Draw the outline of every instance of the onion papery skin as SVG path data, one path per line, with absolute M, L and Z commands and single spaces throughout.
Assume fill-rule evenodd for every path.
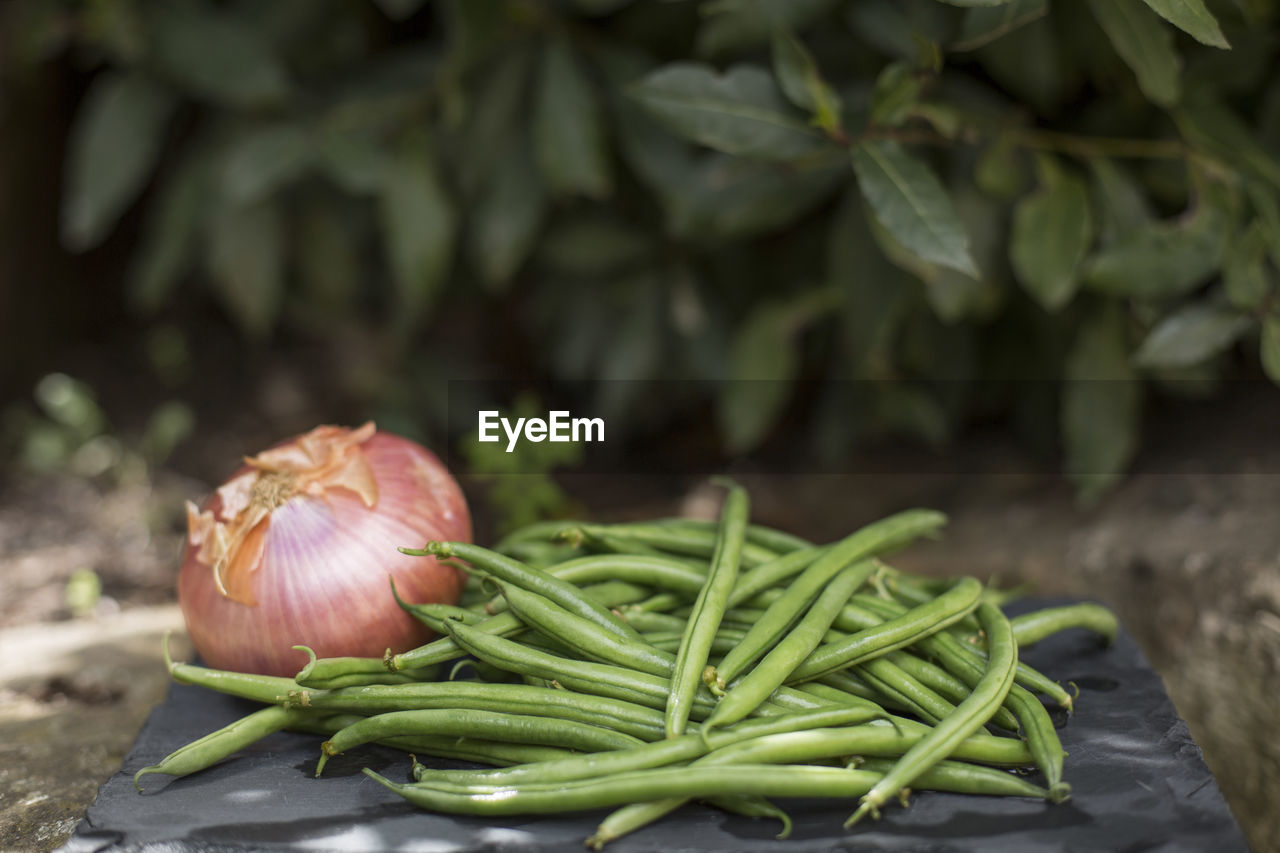
M 457 603 L 465 580 L 457 569 L 430 558 L 406 556 L 396 549 L 401 546 L 419 547 L 429 540 L 471 541 L 471 520 L 461 488 L 434 454 L 412 441 L 382 431 L 361 444 L 379 490 L 376 505 L 370 509 L 354 491 L 332 487 L 320 496 L 297 493 L 272 511 L 266 533 L 263 559 L 251 580 L 256 605 L 243 604 L 220 593 L 209 565 L 199 559 L 189 538 L 178 580 L 179 602 L 195 649 L 210 667 L 279 676 L 293 676 L 309 661 L 306 654 L 290 647 L 306 644 L 320 657 L 381 657 L 389 647 L 395 654 L 428 642 L 435 635 L 398 606 L 390 590 L 389 576 L 405 601 Z M 204 508 L 220 516 L 221 501 L 216 491 Z

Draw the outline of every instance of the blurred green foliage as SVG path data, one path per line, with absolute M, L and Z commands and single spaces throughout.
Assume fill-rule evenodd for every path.
M 328 323 L 360 317 L 409 341 L 429 341 L 443 300 L 466 299 L 493 313 L 519 299 L 521 326 L 543 361 L 502 367 L 558 377 L 773 379 L 756 385 L 727 383 L 719 405 L 721 432 L 731 453 L 759 446 L 796 401 L 785 382 L 875 379 L 854 405 L 834 392 L 814 394 L 815 443 L 835 455 L 867 432 L 897 428 L 940 442 L 978 407 L 1000 407 L 1021 424 L 1048 424 L 1084 494 L 1096 494 L 1121 473 L 1136 449 L 1145 389 L 1203 388 L 1252 363 L 1280 382 L 1280 82 L 1276 0 L 481 0 L 172 0 L 32 0 L 31 39 L 42 38 L 37 8 L 76 25 L 50 28 L 101 65 L 73 126 L 63 206 L 63 242 L 76 250 L 98 245 L 146 189 L 147 225 L 131 271 L 131 299 L 146 312 L 207 286 L 248 338 L 268 339 L 283 327 L 322 336 Z M 494 364 L 483 344 L 450 350 L 449 375 L 470 375 Z M 613 404 L 652 419 L 654 408 L 635 393 Z
M 195 417 L 189 406 L 177 400 L 166 401 L 152 410 L 140 435 L 127 437 L 112 428 L 93 391 L 86 383 L 62 373 L 53 373 L 43 377 L 33 390 L 34 406 L 24 402 L 14 402 L 0 412 L 0 460 L 12 458 L 25 470 L 38 474 L 65 473 L 88 478 L 105 478 L 117 483 L 145 481 L 150 468 L 163 464 L 177 446 L 191 434 L 195 426 Z

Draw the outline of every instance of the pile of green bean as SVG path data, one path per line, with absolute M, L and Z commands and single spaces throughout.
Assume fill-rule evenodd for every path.
M 896 571 L 881 558 L 917 538 L 937 534 L 946 517 L 928 509 L 900 512 L 823 547 L 749 521 L 748 495 L 728 482 L 719 522 L 676 519 L 622 524 L 539 523 L 517 531 L 490 549 L 460 542 L 433 542 L 411 553 L 453 561 L 470 575 L 462 606 L 400 603 L 441 637 L 421 647 L 380 659 L 314 658 L 293 680 L 226 672 L 167 661 L 174 679 L 266 703 L 266 707 L 138 772 L 183 775 L 202 769 L 276 730 L 289 729 L 324 734 L 317 776 L 331 756 L 374 742 L 423 755 L 489 765 L 481 769 L 447 769 L 413 761 L 413 783 L 396 783 L 366 769 L 375 780 L 424 809 L 470 815 L 509 815 L 617 807 L 586 842 L 595 849 L 696 799 L 740 815 L 779 818 L 785 838 L 791 821 L 769 798 L 828 797 L 860 800 L 846 827 L 915 789 L 1065 800 L 1062 746 L 1039 693 L 1070 712 L 1073 698 L 1061 685 L 1018 660 L 1018 650 L 1062 629 L 1084 627 L 1112 640 L 1117 624 L 1111 612 L 1095 603 L 1052 608 L 1011 619 L 1002 614 L 1001 595 L 971 578 L 932 581 Z

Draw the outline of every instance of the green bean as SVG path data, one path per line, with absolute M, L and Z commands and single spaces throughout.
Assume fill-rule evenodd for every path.
M 1085 602 L 1066 606 L 1048 608 L 1011 618 L 1015 639 L 1020 648 L 1026 648 L 1057 632 L 1073 628 L 1083 628 L 1102 636 L 1108 644 L 1113 643 L 1119 626 L 1114 613 L 1104 606 L 1094 603 Z
M 676 659 L 670 653 L 654 648 L 642 639 L 633 641 L 621 638 L 563 608 L 545 597 L 510 584 L 500 584 L 499 588 L 519 618 L 543 634 L 555 638 L 586 657 L 597 661 L 625 666 L 655 675 L 670 676 Z
M 668 613 L 645 611 L 624 610 L 624 617 L 628 623 L 643 635 L 653 633 L 682 633 L 686 624 L 686 620 Z
M 911 786 L 916 789 L 996 796 L 1009 796 L 1050 799 L 1049 791 L 1013 773 L 988 767 L 943 759 L 917 776 Z M 856 766 L 860 769 L 886 774 L 892 770 L 893 761 L 873 758 L 860 761 Z
M 421 784 L 397 784 L 366 768 L 365 774 L 419 806 L 433 811 L 488 816 L 549 813 L 589 809 L 676 796 L 706 796 L 728 794 L 755 794 L 764 796 L 849 798 L 866 793 L 881 777 L 877 774 L 844 768 L 780 765 L 715 765 L 700 767 L 659 768 L 570 783 L 524 784 L 495 792 L 482 790 L 472 795 L 458 789 L 442 789 Z
M 912 609 L 902 616 L 871 628 L 864 629 L 841 641 L 822 645 L 793 671 L 789 679 L 792 683 L 811 679 L 887 653 L 938 631 L 974 609 L 978 604 L 981 593 L 981 583 L 971 578 L 962 578 L 948 591 L 929 603 Z
M 733 590 L 726 605 L 731 608 L 739 606 L 751 600 L 761 593 L 776 587 L 802 571 L 829 549 L 825 547 L 812 547 L 791 552 L 742 572 L 737 579 Z
M 709 654 L 714 657 L 722 657 L 733 649 L 741 641 L 744 631 L 728 628 L 721 628 L 713 639 Z M 679 648 L 684 632 L 658 632 L 642 634 L 646 642 L 658 649 L 674 654 Z
M 445 636 L 405 653 L 385 657 L 381 663 L 384 668 L 394 671 L 438 663 L 458 658 L 464 653 L 452 638 Z M 498 636 L 514 636 L 526 630 L 525 624 L 512 613 L 502 612 L 471 625 L 478 630 Z M 615 585 L 605 582 L 592 586 L 592 596 L 600 606 L 608 608 L 631 596 L 631 584 Z M 445 624 L 440 624 L 441 630 L 445 629 Z M 471 624 L 467 619 L 460 620 Z
M 913 679 L 954 705 L 962 701 L 969 694 L 970 686 L 943 668 L 906 651 L 891 652 L 887 657 L 887 661 L 900 669 Z M 1011 731 L 1017 731 L 1019 726 L 1018 721 L 1007 707 L 1002 706 L 992 715 L 991 722 L 1001 728 Z
M 442 603 L 410 604 L 401 602 L 401 607 L 417 620 L 438 634 L 444 633 L 443 623 L 448 619 L 464 622 L 469 625 L 474 626 L 486 621 L 489 617 L 484 613 Z
M 502 552 L 514 543 L 528 541 L 551 541 L 568 530 L 585 526 L 593 526 L 612 531 L 635 534 L 653 528 L 693 531 L 705 538 L 705 552 L 702 556 L 710 554 L 716 529 L 714 521 L 682 518 L 664 518 L 643 522 L 624 522 L 608 525 L 590 525 L 582 521 L 548 521 L 535 523 L 508 534 L 493 549 Z M 746 532 L 746 540 L 780 554 L 812 546 L 809 542 L 800 537 L 761 524 L 748 524 Z
M 625 619 L 627 614 L 637 612 L 651 612 L 666 613 L 683 603 L 684 599 L 676 593 L 664 592 L 655 595 L 641 602 L 623 608 L 623 618 Z
M 615 579 L 579 585 L 583 594 L 612 609 L 638 602 L 650 597 L 653 593 L 649 587 L 623 580 Z M 506 599 L 499 595 L 486 602 L 482 612 L 489 614 L 496 614 L 506 611 L 508 607 Z M 553 565 L 552 570 L 559 567 Z
M 625 749 L 581 755 L 565 759 L 498 770 L 429 770 L 414 768 L 416 781 L 481 787 L 500 788 L 524 782 L 546 783 L 596 778 L 618 773 L 654 768 L 689 761 L 728 746 L 757 738 L 816 727 L 856 725 L 885 716 L 872 707 L 854 708 L 845 707 L 747 720 L 735 726 L 717 730 L 706 739 L 694 734 L 656 741 Z
M 585 524 L 566 532 L 570 537 L 581 536 L 587 543 L 600 545 L 618 553 L 650 553 L 654 554 L 673 553 L 706 560 L 714 555 L 718 540 L 715 529 L 709 528 L 705 530 L 681 529 L 668 526 L 635 524 L 610 526 Z M 744 520 L 740 560 L 742 566 L 750 568 L 773 561 L 779 556 L 776 552 L 747 540 Z
M 537 521 L 504 535 L 493 547 L 493 551 L 506 554 L 512 546 L 518 543 L 533 542 L 550 543 L 554 541 L 563 530 L 570 529 L 586 522 L 576 520 L 554 520 Z
M 523 542 L 513 544 L 505 550 L 495 548 L 496 551 L 532 567 L 544 570 L 556 564 L 583 556 L 587 553 L 584 549 L 567 544 L 551 542 Z
M 746 536 L 747 541 L 761 546 L 779 554 L 783 554 L 812 547 L 812 543 L 798 536 L 764 525 L 752 523 L 747 525 Z M 679 527 L 704 531 L 708 536 L 714 536 L 716 529 L 716 522 L 712 520 L 677 518 L 667 518 L 648 523 L 681 528 Z
M 545 596 L 574 613 L 624 638 L 637 639 L 637 633 L 622 622 L 606 607 L 586 596 L 573 584 L 541 570 L 535 569 L 482 547 L 460 542 L 432 541 L 422 549 L 398 549 L 412 556 L 455 556 L 465 560 L 476 570 Z
M 1071 787 L 1061 779 L 1065 754 L 1051 719 L 1039 700 L 1028 691 L 1015 683 L 1005 700 L 1006 705 L 1019 723 L 1031 754 L 1037 766 L 1045 776 L 1051 799 L 1059 803 L 1069 797 Z M 974 659 L 965 654 L 964 644 L 953 637 L 938 635 L 922 643 L 921 650 L 934 656 L 966 684 L 975 685 L 982 677 L 982 666 Z
M 1019 660 L 1016 671 L 1015 682 L 1027 690 L 1048 695 L 1069 712 L 1073 710 L 1073 700 L 1069 693 L 1058 684 Z M 854 610 L 842 611 L 842 618 L 859 612 L 858 608 L 864 607 L 870 609 L 878 616 L 893 618 L 908 611 L 903 606 L 895 602 L 873 597 L 859 595 L 854 597 Z M 986 654 L 973 646 L 958 639 L 946 632 L 937 632 L 941 642 L 959 653 L 970 658 L 980 666 L 985 663 Z
M 869 682 L 873 679 L 894 689 L 898 694 L 907 698 L 916 706 L 925 712 L 930 722 L 938 721 L 954 712 L 955 705 L 928 687 L 924 685 L 900 667 L 884 658 L 878 658 L 855 666 L 854 672 Z
M 390 736 L 374 742 L 416 754 L 469 761 L 498 767 L 553 760 L 576 756 L 571 750 L 548 746 L 508 743 L 490 740 L 442 735 Z M 329 736 L 365 718 L 357 714 L 338 713 L 334 714 L 309 716 L 290 726 L 290 730 Z
M 398 711 L 458 708 L 483 711 L 502 711 L 538 716 L 556 717 L 611 728 L 642 739 L 650 740 L 664 736 L 663 714 L 652 708 L 605 697 L 522 684 L 495 684 L 468 682 L 426 682 L 406 685 L 357 687 L 331 691 L 295 691 L 288 696 L 287 707 L 297 707 L 330 712 L 350 712 L 376 714 Z
M 446 626 L 454 639 L 468 652 L 485 661 L 508 671 L 554 681 L 578 692 L 610 697 L 654 708 L 665 709 L 671 688 L 670 679 L 611 665 L 556 657 L 468 627 L 459 623 Z M 703 717 L 713 708 L 713 700 L 709 694 L 694 697 L 694 706 Z
M 586 847 L 599 852 L 608 843 L 658 820 L 686 803 L 686 798 L 677 797 L 629 804 L 615 810 L 599 824 L 595 833 L 586 840 Z M 752 817 L 774 817 L 782 822 L 782 829 L 774 838 L 781 840 L 790 836 L 793 824 L 788 814 L 760 797 L 746 798 L 736 794 L 706 798 L 706 802 L 736 813 Z M 740 808 L 744 800 L 753 806 L 747 809 Z
M 316 776 L 320 776 L 328 758 L 362 744 L 391 737 L 425 735 L 451 735 L 459 737 L 476 737 L 509 742 L 561 747 L 591 751 L 622 749 L 643 743 L 640 739 L 613 730 L 569 720 L 454 708 L 391 712 L 370 717 L 343 728 L 322 744 L 322 755 L 316 769 Z
M 669 591 L 682 593 L 691 598 L 695 596 L 705 580 L 707 569 L 706 562 L 679 559 L 668 556 L 653 556 L 618 554 L 599 554 L 576 559 L 551 567 L 548 573 L 567 582 L 580 585 L 613 580 L 621 580 Z
M 498 767 L 520 765 L 532 762 L 559 760 L 577 755 L 571 750 L 550 746 L 530 744 L 520 744 L 465 737 L 418 735 L 417 736 L 391 737 L 375 742 L 418 755 L 466 761 Z
M 431 660 L 419 661 L 413 668 L 395 672 L 388 671 L 383 659 L 350 657 L 318 658 L 313 650 L 306 646 L 296 646 L 292 648 L 305 652 L 311 659 L 293 679 L 297 685 L 317 689 L 334 689 L 343 687 L 382 684 L 398 684 L 424 680 L 434 677 L 436 671 L 434 664 L 439 661 Z
M 749 507 L 747 492 L 736 484 L 730 484 L 721 515 L 721 522 L 707 579 L 694 605 L 694 611 L 687 625 L 676 657 L 666 709 L 666 728 L 668 737 L 678 736 L 684 731 L 703 672 L 707 664 L 711 646 L 739 571 Z
M 175 776 L 184 776 L 206 768 L 264 737 L 288 727 L 307 715 L 307 711 L 277 707 L 267 707 L 252 713 L 173 752 L 156 764 L 144 767 L 136 772 L 133 778 L 136 789 L 142 791 L 139 781 L 142 776 L 157 773 Z
M 292 678 L 259 675 L 213 669 L 186 663 L 175 663 L 170 656 L 169 645 L 169 636 L 166 632 L 162 646 L 163 659 L 171 677 L 179 683 L 198 685 L 226 694 L 264 703 L 275 703 L 278 699 L 298 686 Z
M 914 695 L 899 690 L 896 684 L 878 677 L 876 673 L 860 667 L 853 667 L 853 673 L 871 687 L 886 707 L 897 707 L 903 709 L 925 723 L 935 725 L 942 718 L 925 704 L 921 704 Z
M 995 605 L 983 602 L 978 605 L 978 618 L 989 639 L 991 652 L 985 673 L 968 698 L 920 739 L 862 799 L 860 806 L 845 824 L 850 826 L 869 813 L 878 818 L 880 807 L 935 763 L 951 754 L 960 743 L 980 729 L 1003 702 L 1013 684 L 1018 651 L 1008 621 Z
M 734 682 L 717 706 L 713 714 L 704 722 L 703 733 L 713 727 L 731 724 L 748 715 L 788 678 L 792 672 L 820 643 L 836 615 L 856 588 L 864 582 L 871 569 L 871 563 L 865 561 L 847 566 L 832 578 L 828 574 L 822 581 L 826 586 L 796 627 L 771 649 L 752 671 Z M 709 678 L 705 679 L 715 692 L 716 686 L 723 686 L 716 667 L 707 669 Z M 824 557 L 813 565 L 793 586 L 798 586 L 828 558 Z M 751 631 L 725 660 L 722 668 L 751 638 Z M 773 615 L 780 624 L 785 618 L 785 614 L 778 613 Z M 839 555 L 840 549 L 836 546 L 828 555 Z
M 800 575 L 754 624 L 742 646 L 718 666 L 717 683 L 721 688 L 767 652 L 803 614 L 804 609 L 835 576 L 847 566 L 940 529 L 946 522 L 946 516 L 931 510 L 908 510 L 868 525 L 831 546 Z M 858 569 L 861 580 L 868 579 L 875 566 L 867 562 Z

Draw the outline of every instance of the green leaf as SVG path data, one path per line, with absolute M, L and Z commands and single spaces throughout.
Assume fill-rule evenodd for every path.
M 1010 134 L 1002 134 L 983 150 L 975 166 L 974 179 L 978 187 L 985 193 L 997 199 L 1012 199 L 1021 193 L 1027 182 L 1028 172 L 1025 157 Z
M 1231 47 L 1221 30 L 1217 20 L 1204 4 L 1203 0 L 1143 0 L 1147 5 L 1164 19 L 1206 45 L 1227 49 Z
M 1102 292 L 1141 299 L 1161 299 L 1179 296 L 1193 290 L 1212 276 L 1220 267 L 1229 222 L 1226 214 L 1205 201 L 1189 220 L 1160 221 L 1129 231 L 1093 255 L 1085 264 L 1084 282 L 1089 287 Z
M 880 224 L 905 248 L 926 261 L 948 267 L 976 278 L 980 275 L 970 255 L 968 237 L 940 183 L 928 168 L 893 141 L 872 141 L 859 144 L 852 149 L 853 166 L 863 195 Z
M 948 47 L 953 51 L 969 51 L 979 48 L 1016 30 L 1048 14 L 1048 0 L 1014 0 L 988 7 L 972 8 L 966 12 L 956 41 Z
M 283 229 L 279 211 L 270 202 L 246 207 L 222 205 L 209 224 L 206 263 L 217 295 L 243 332 L 254 338 L 266 338 L 274 327 L 283 300 L 284 284 L 283 272 L 284 264 Z
M 283 65 L 259 32 L 227 12 L 211 8 L 202 4 L 169 3 L 158 5 L 152 22 L 153 32 L 151 39 L 156 61 L 178 85 L 196 97 L 206 98 L 233 108 L 254 108 L 281 103 L 290 92 L 291 87 Z
M 715 154 L 697 163 L 668 204 L 669 231 L 678 237 L 702 243 L 740 239 L 778 231 L 814 209 L 846 184 L 848 171 L 837 166 L 825 168 L 792 169 L 776 163 L 746 160 Z
M 892 127 L 901 125 L 910 118 L 922 95 L 924 80 L 911 66 L 904 62 L 895 62 L 885 66 L 878 76 L 872 101 L 870 121 L 873 126 Z
M 702 5 L 701 11 L 709 17 L 698 30 L 696 53 L 708 57 L 721 57 L 744 52 L 767 44 L 776 31 L 797 32 L 806 30 L 839 4 L 839 0 L 717 0 Z
M 1139 87 L 1152 102 L 1165 107 L 1173 107 L 1182 95 L 1180 82 L 1182 63 L 1175 49 L 1173 33 L 1143 4 L 1143 0 L 1088 0 L 1094 16 L 1118 54 L 1136 74 Z
M 1041 184 L 1037 191 L 1020 201 L 1014 210 L 1009 256 L 1017 280 L 1047 311 L 1056 312 L 1070 302 L 1079 286 L 1079 268 L 1093 240 L 1094 232 L 1086 184 L 1045 156 L 1041 161 Z
M 1088 160 L 1092 176 L 1092 187 L 1094 198 L 1094 206 L 1099 215 L 1099 233 L 1102 245 L 1110 245 L 1129 232 L 1148 225 L 1155 219 L 1150 200 L 1137 180 L 1126 170 L 1110 159 L 1095 157 Z
M 366 195 L 378 192 L 391 166 L 391 158 L 379 139 L 366 133 L 331 131 L 320 136 L 315 154 L 319 167 L 336 186 L 352 195 Z
M 386 183 L 380 195 L 380 218 L 388 261 L 399 299 L 396 313 L 403 323 L 411 322 L 432 302 L 450 267 L 456 224 L 452 203 L 438 181 L 429 146 L 421 137 L 414 135 L 401 144 L 393 175 Z
M 911 283 L 904 272 L 889 263 L 875 245 L 860 194 L 851 188 L 844 196 L 830 220 L 827 236 L 825 281 L 844 295 L 843 320 L 843 342 L 850 365 L 849 372 L 855 378 L 881 378 L 892 374 L 893 342 L 904 315 L 909 309 Z
M 773 159 L 793 159 L 812 153 L 823 144 L 821 134 L 805 122 L 787 102 L 771 74 L 757 66 L 737 65 L 720 75 L 708 66 L 689 63 L 676 63 L 654 70 L 632 88 L 632 93 L 644 106 L 678 133 L 696 142 L 732 155 Z
M 759 446 L 778 419 L 791 391 L 791 383 L 800 367 L 796 338 L 806 325 L 836 306 L 837 292 L 823 289 L 786 300 L 768 301 L 757 306 L 734 335 L 730 349 L 730 377 L 722 386 L 718 401 L 717 413 L 727 450 L 732 453 L 741 453 Z
M 304 128 L 292 123 L 278 123 L 250 131 L 239 137 L 231 146 L 222 172 L 223 186 L 229 199 L 236 203 L 249 204 L 265 197 L 298 178 L 310 164 L 313 153 L 310 134 Z
M 1259 142 L 1253 130 L 1225 105 L 1216 100 L 1199 99 L 1184 105 L 1173 113 L 1179 129 L 1190 145 L 1217 158 L 1228 167 L 1237 168 L 1276 187 L 1280 187 L 1280 162 L 1272 151 Z
M 455 157 L 456 178 L 464 198 L 472 202 L 486 191 L 491 179 L 515 145 L 529 145 L 529 136 L 527 130 L 531 82 L 536 76 L 536 55 L 532 50 L 515 47 L 503 53 L 490 70 L 472 84 L 472 101 L 465 124 L 456 143 L 464 156 Z
M 352 234 L 351 211 L 342 202 L 324 203 L 313 201 L 301 209 L 293 229 L 294 254 L 299 280 L 306 297 L 304 305 L 314 313 L 306 319 L 316 323 L 331 322 L 351 310 L 356 297 L 361 292 L 365 274 L 364 256 L 367 241 L 361 239 L 365 234 Z
M 1260 345 L 1260 358 L 1263 369 L 1269 378 L 1276 384 L 1280 386 L 1280 317 L 1272 314 L 1264 318 L 1262 322 Z
M 602 111 L 593 91 L 591 83 L 566 43 L 557 40 L 548 44 L 544 53 L 538 82 L 532 131 L 537 163 L 549 188 L 556 194 L 579 194 L 594 198 L 604 198 L 612 193 L 612 181 Z
M 485 282 L 491 285 L 503 285 L 511 279 L 523 264 L 533 246 L 547 211 L 548 201 L 545 188 L 526 145 L 519 145 L 501 162 L 490 184 L 473 209 L 469 225 L 472 262 Z
M 887 56 L 903 59 L 921 68 L 933 67 L 938 56 L 938 44 L 948 39 L 953 23 L 952 13 L 938 2 L 904 2 L 900 0 L 859 0 L 846 6 L 846 15 L 849 26 L 862 40 Z
M 63 243 L 73 251 L 82 251 L 101 243 L 120 216 L 137 197 L 154 168 L 175 103 L 173 96 L 154 81 L 133 73 L 106 72 L 97 76 L 78 111 L 70 135 L 61 225 Z
M 1124 318 L 1119 304 L 1109 304 L 1089 318 L 1079 331 L 1067 357 L 1061 411 L 1066 473 L 1076 486 L 1080 500 L 1087 504 L 1095 501 L 1118 481 L 1136 451 L 1141 410 L 1141 387 L 1132 368 L 1125 338 Z
M 1137 366 L 1150 369 L 1183 368 L 1198 364 L 1226 349 L 1238 339 L 1251 325 L 1251 319 L 1247 314 L 1225 305 L 1206 303 L 1193 303 L 1180 308 L 1160 321 L 1141 344 L 1134 357 L 1134 362 Z
M 1243 234 L 1234 240 L 1225 257 L 1223 271 L 1224 291 L 1231 304 L 1243 309 L 1255 310 L 1262 306 L 1273 288 L 1267 262 L 1268 244 L 1262 221 L 1256 220 Z
M 207 198 L 211 188 L 212 158 L 204 147 L 198 145 L 190 151 L 164 183 L 148 212 L 143 238 L 128 271 L 128 292 L 131 303 L 141 310 L 149 312 L 158 308 L 192 264 L 196 238 L 207 207 Z
M 540 243 L 537 260 L 563 274 L 587 277 L 599 277 L 614 273 L 654 256 L 655 245 L 648 235 L 606 214 L 597 212 L 590 215 L 573 217 L 555 224 Z
M 821 75 L 812 57 L 804 44 L 792 35 L 780 31 L 774 35 L 772 50 L 773 69 L 784 94 L 794 105 L 812 113 L 814 125 L 829 133 L 835 133 L 841 126 L 841 104 L 839 96 Z

